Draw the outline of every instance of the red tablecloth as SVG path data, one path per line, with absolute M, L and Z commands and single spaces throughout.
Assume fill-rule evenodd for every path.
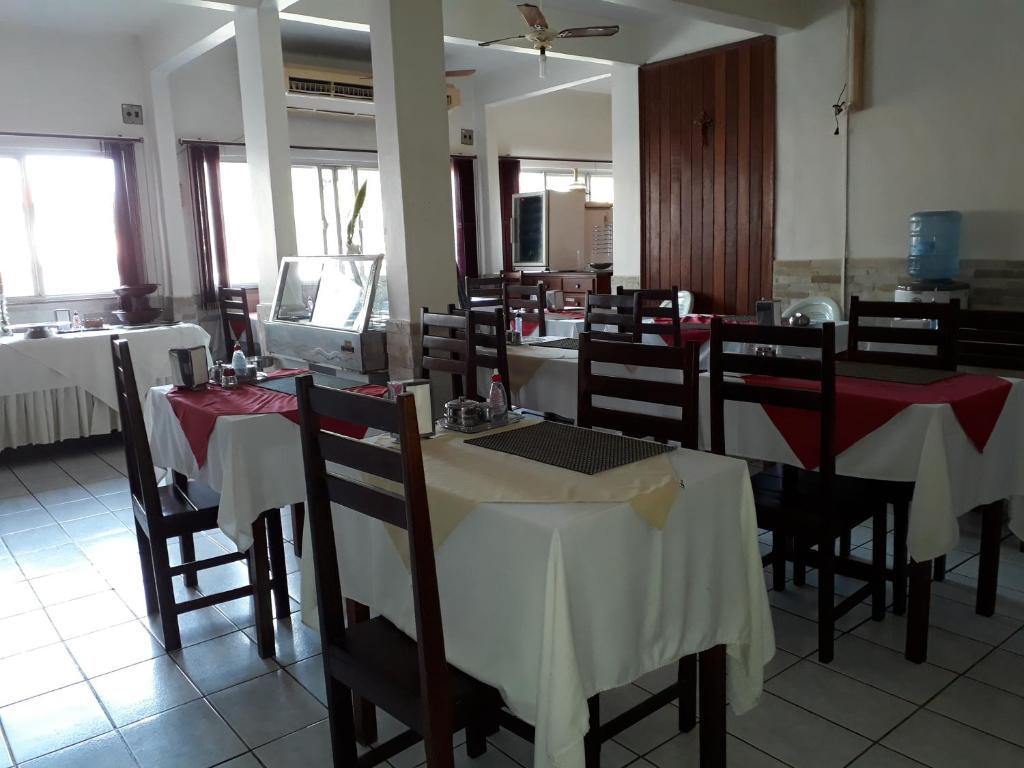
M 298 418 L 297 400 L 294 396 L 252 385 L 245 385 L 231 391 L 216 386 L 201 391 L 172 390 L 167 393 L 167 399 L 180 423 L 199 466 L 203 466 L 206 462 L 209 440 L 219 416 L 276 413 L 297 424 Z M 324 427 L 332 431 L 358 439 L 365 437 L 367 428 L 347 422 L 334 422 Z M 387 389 L 385 385 L 362 385 L 345 390 L 376 396 L 385 396 Z M 291 372 L 278 372 L 278 376 L 295 374 Z
M 979 452 L 983 452 L 1000 415 L 1012 386 L 1010 382 L 995 376 L 961 374 L 929 385 L 915 385 L 839 376 L 836 381 L 836 451 L 838 455 L 912 405 L 948 403 L 965 433 Z M 819 464 L 819 418 L 817 413 L 766 404 L 763 408 L 805 468 L 812 469 Z M 809 389 L 818 389 L 814 382 L 755 375 L 743 377 L 747 383 Z
M 583 319 L 585 314 L 584 310 L 565 310 L 563 311 L 547 311 L 546 316 L 550 318 L 572 320 L 578 320 Z M 523 320 L 523 332 L 524 337 L 529 337 L 539 328 L 539 321 L 529 319 L 530 316 L 525 316 Z M 510 328 L 514 329 L 514 317 L 510 319 Z

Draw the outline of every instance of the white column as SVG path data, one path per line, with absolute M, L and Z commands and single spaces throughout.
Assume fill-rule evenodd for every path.
M 418 318 L 421 305 L 442 312 L 457 296 L 446 97 L 445 93 L 442 0 L 374 0 L 369 9 L 378 155 L 382 191 L 391 322 L 387 339 L 392 376 L 409 376 L 416 368 L 413 339 L 418 335 Z
M 640 250 L 641 238 L 640 171 L 639 93 L 638 66 L 616 62 L 612 67 L 612 148 L 614 191 L 613 236 L 613 266 L 615 283 L 640 288 Z
M 488 132 L 486 104 L 478 100 L 474 106 L 473 121 L 475 148 L 477 154 L 475 179 L 478 235 L 478 267 L 481 275 L 500 271 L 502 263 L 500 244 L 500 233 L 498 249 L 496 253 L 491 232 L 498 221 L 491 217 L 491 199 L 497 195 L 497 149 L 495 142 L 490 139 Z
M 152 114 L 159 171 L 159 184 L 162 215 L 165 262 L 163 268 L 165 295 L 171 298 L 176 319 L 194 319 L 194 307 L 189 304 L 198 294 L 192 250 L 188 241 L 189 233 L 183 207 L 188 204 L 182 184 L 169 83 L 169 73 L 154 69 L 151 73 Z
M 240 8 L 235 11 L 235 27 L 247 162 L 250 174 L 255 213 L 260 231 L 260 252 L 258 256 L 261 304 L 271 303 L 280 259 L 297 253 L 291 182 L 291 166 L 279 14 L 276 0 L 263 0 L 257 8 Z

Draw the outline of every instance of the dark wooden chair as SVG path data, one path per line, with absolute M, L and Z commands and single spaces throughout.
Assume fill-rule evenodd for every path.
M 645 334 L 672 337 L 671 346 L 677 347 L 681 346 L 681 327 L 678 306 L 678 290 L 674 286 L 669 290 L 639 290 L 634 295 L 634 317 L 641 340 Z M 669 302 L 669 306 L 663 306 L 664 302 Z
M 452 734 L 466 727 L 468 756 L 477 757 L 486 752 L 486 734 L 496 727 L 501 698 L 497 691 L 470 678 L 447 663 L 419 433 L 413 396 L 400 394 L 396 402 L 314 386 L 311 375 L 296 380 L 311 537 L 334 767 L 370 766 L 381 763 L 422 739 L 429 768 L 453 767 Z M 338 555 L 331 506 L 334 502 L 407 532 L 417 640 L 412 640 L 382 616 L 345 625 Z M 357 757 L 352 698 L 353 694 L 383 709 L 410 729 Z M 399 451 L 320 430 L 320 418 L 348 421 L 399 435 Z M 328 473 L 326 461 L 359 471 L 362 481 L 347 479 Z M 399 483 L 402 494 L 378 487 L 372 478 Z
M 115 338 L 111 341 L 112 356 L 147 609 L 150 614 L 160 614 L 165 650 L 170 651 L 182 648 L 178 620 L 182 614 L 244 597 L 253 597 L 259 654 L 263 657 L 273 656 L 275 647 L 271 598 L 272 594 L 279 619 L 286 620 L 290 615 L 280 514 L 278 509 L 267 511 L 253 525 L 253 545 L 247 553 L 232 553 L 196 560 L 194 534 L 217 528 L 219 495 L 206 485 L 177 476 L 173 485 L 157 487 L 128 342 Z M 197 572 L 242 560 L 248 560 L 251 584 L 178 602 L 174 596 L 173 577 L 183 576 L 186 587 L 198 588 Z M 182 565 L 170 566 L 167 542 L 178 538 Z
M 225 342 L 225 356 L 229 359 L 235 343 L 239 342 L 248 357 L 256 356 L 259 352 L 251 321 L 251 313 L 255 311 L 251 298 L 252 289 L 220 287 L 218 291 L 218 301 Z
M 616 295 L 587 293 L 584 323 L 584 332 L 589 334 L 593 341 L 640 342 L 635 311 L 635 299 L 633 294 L 625 295 Z M 596 329 L 595 326 L 612 326 L 615 330 Z
M 725 401 L 736 401 L 777 406 L 803 411 L 818 424 L 819 454 L 817 472 L 787 466 L 781 484 L 753 478 L 759 527 L 773 531 L 773 549 L 766 558 L 772 563 L 774 589 L 785 590 L 787 551 L 792 538 L 794 558 L 818 567 L 818 595 L 819 661 L 826 663 L 833 660 L 835 621 L 870 596 L 874 620 L 882 620 L 886 609 L 886 505 L 881 498 L 864 493 L 865 482 L 836 475 L 835 426 L 836 392 L 834 323 L 826 323 L 820 328 L 797 328 L 726 324 L 718 316 L 712 320 L 710 358 L 710 406 L 711 450 L 725 455 Z M 835 555 L 835 544 L 842 534 L 867 520 L 873 520 L 872 563 Z M 724 353 L 724 344 L 731 342 L 747 345 L 781 345 L 816 349 L 820 359 L 760 356 L 752 353 Z M 867 584 L 836 604 L 834 597 L 836 573 L 864 580 Z M 753 374 L 779 378 L 753 381 L 726 376 L 726 372 L 742 376 Z
M 546 291 L 544 283 L 540 282 L 533 286 L 515 285 L 506 282 L 504 286 L 504 308 L 507 316 L 511 319 L 515 311 L 520 311 L 525 315 L 525 319 L 535 319 L 538 324 L 538 336 L 546 336 Z
M 996 374 L 1004 372 L 1018 376 L 1024 369 L 1024 311 L 960 310 L 957 316 L 957 356 L 960 367 L 987 369 Z M 995 611 L 1002 526 L 1006 513 L 1006 500 L 1001 500 L 981 507 L 982 523 L 976 604 L 976 613 L 991 617 Z
M 421 310 L 421 378 L 429 379 L 434 371 L 450 375 L 452 397 L 465 396 L 474 399 L 479 399 L 476 375 L 476 349 L 467 342 L 468 321 L 464 313 L 434 313 L 424 306 Z
M 854 295 L 850 302 L 847 360 L 945 370 L 955 370 L 957 366 L 956 341 L 957 315 L 959 311 L 959 300 L 955 299 L 948 303 L 931 303 L 862 301 Z M 898 347 L 915 346 L 935 347 L 935 352 L 860 349 L 862 343 L 893 345 Z M 892 323 L 899 320 L 925 320 L 938 327 L 894 327 Z M 874 324 L 865 323 L 864 320 L 874 320 Z
M 501 377 L 506 396 L 506 403 L 511 407 L 510 383 L 505 330 L 507 326 L 503 310 L 499 308 L 492 310 L 461 310 L 453 305 L 448 305 L 448 314 L 468 317 L 466 333 L 470 339 L 475 351 L 475 364 L 477 369 L 484 369 L 488 374 L 497 369 Z M 478 387 L 478 397 L 485 399 L 488 393 L 480 392 Z M 456 336 L 461 338 L 461 331 L 456 330 Z
M 650 437 L 662 442 L 675 441 L 687 448 L 696 449 L 698 436 L 698 373 L 699 345 L 691 342 L 684 347 L 668 347 L 595 340 L 585 331 L 579 338 L 578 397 L 577 425 L 586 428 L 599 427 L 618 431 L 636 438 Z M 618 376 L 607 373 L 594 373 L 593 363 L 644 367 L 679 372 L 680 382 L 651 381 L 625 372 Z M 628 401 L 679 407 L 679 417 L 642 414 L 614 407 Z M 604 401 L 602 405 L 594 405 L 595 396 L 614 399 L 615 403 Z
M 504 298 L 503 287 L 505 282 L 501 275 L 475 278 L 467 277 L 465 281 L 465 290 L 467 298 L 467 308 L 480 308 L 494 306 L 502 306 Z

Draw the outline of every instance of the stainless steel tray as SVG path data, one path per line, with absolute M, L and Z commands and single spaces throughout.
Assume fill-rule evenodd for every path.
M 460 426 L 462 425 L 449 424 L 448 420 L 443 417 L 437 421 L 437 426 L 443 429 L 471 434 L 475 434 L 506 426 L 520 421 L 524 418 L 521 414 L 509 412 L 507 420 L 502 424 L 493 424 L 490 422 L 486 422 L 470 427 Z

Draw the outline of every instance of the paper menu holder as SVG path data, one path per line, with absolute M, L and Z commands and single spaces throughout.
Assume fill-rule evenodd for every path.
M 433 436 L 435 432 L 433 419 L 430 381 L 426 379 L 408 379 L 410 380 L 392 381 L 387 382 L 389 399 L 395 400 L 398 394 L 405 393 L 411 393 L 414 398 L 419 432 L 421 437 Z

